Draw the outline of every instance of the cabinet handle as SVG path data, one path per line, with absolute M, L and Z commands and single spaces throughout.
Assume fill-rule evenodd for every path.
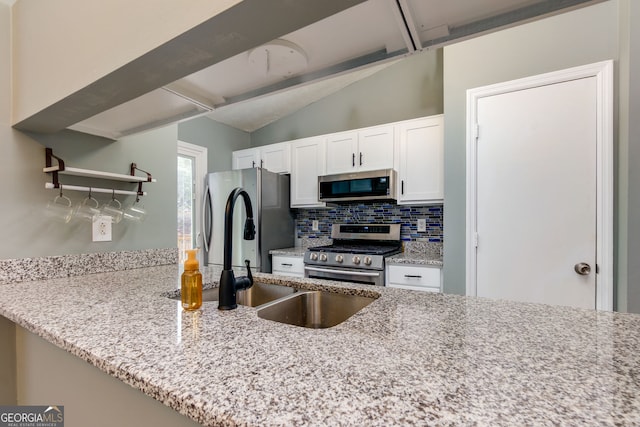
M 363 155 L 361 151 L 359 154 L 359 165 L 362 166 L 363 162 Z
M 355 167 L 355 153 L 352 153 L 352 167 Z
M 252 161 L 252 168 L 255 168 L 255 161 Z
M 422 276 L 420 275 L 411 275 L 405 274 L 404 277 L 409 278 L 422 278 Z
M 292 264 L 290 263 L 281 263 L 282 266 L 285 266 L 292 267 Z
M 264 160 L 260 160 L 260 167 L 263 168 L 264 166 Z
M 404 180 L 401 180 L 401 195 L 404 195 Z

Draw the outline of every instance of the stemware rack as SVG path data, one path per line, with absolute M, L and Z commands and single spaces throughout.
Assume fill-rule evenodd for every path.
M 150 173 L 143 170 L 137 167 L 136 163 L 131 163 L 130 168 L 130 174 L 121 174 L 85 169 L 70 167 L 66 166 L 64 160 L 54 155 L 52 148 L 46 148 L 45 152 L 46 156 L 46 162 L 42 172 L 51 174 L 52 178 L 52 182 L 45 183 L 45 189 L 60 189 L 76 191 L 83 191 L 97 193 L 106 193 L 113 194 L 142 196 L 147 194 L 141 189 L 144 182 L 157 182 Z M 132 191 L 108 188 L 80 186 L 63 184 L 59 181 L 59 175 L 66 175 L 93 178 L 133 183 L 137 183 L 137 191 Z M 141 176 L 135 175 L 136 171 L 142 172 L 147 176 Z M 53 165 L 54 158 L 57 162 L 57 165 Z

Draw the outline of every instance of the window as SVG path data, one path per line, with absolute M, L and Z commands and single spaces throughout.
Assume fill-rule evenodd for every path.
M 201 242 L 200 233 L 200 217 L 204 178 L 207 172 L 207 149 L 199 146 L 178 141 L 177 170 L 177 244 L 179 252 L 179 262 L 183 263 L 186 258 L 185 250 L 199 247 Z M 198 258 L 203 261 L 203 254 L 199 253 Z
M 195 227 L 195 181 L 194 177 L 195 167 L 195 158 L 188 156 L 178 155 L 177 163 L 178 171 L 177 223 L 179 258 L 181 264 L 184 260 L 186 250 L 196 247 L 194 225 Z

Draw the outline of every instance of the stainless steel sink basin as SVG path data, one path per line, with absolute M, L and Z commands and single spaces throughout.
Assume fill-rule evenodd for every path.
M 255 282 L 251 288 L 244 290 L 237 291 L 237 303 L 243 305 L 253 307 L 267 303 L 279 298 L 292 294 L 297 290 L 290 287 L 272 284 L 263 283 L 259 282 Z M 203 290 L 203 302 L 219 301 L 219 289 L 218 287 Z M 179 294 L 170 299 L 181 300 L 181 295 Z
M 327 328 L 340 324 L 375 300 L 375 298 L 361 296 L 349 295 L 320 291 L 302 291 L 290 297 L 276 301 L 257 310 L 258 317 L 282 323 L 314 329 Z
M 256 282 L 249 289 L 241 290 L 236 292 L 237 303 L 243 305 L 251 307 L 256 307 L 258 306 L 292 294 L 296 292 L 295 288 L 285 286 Z

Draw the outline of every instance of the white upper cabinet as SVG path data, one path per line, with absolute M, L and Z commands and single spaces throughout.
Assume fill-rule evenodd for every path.
M 232 154 L 232 169 L 244 169 L 257 167 L 261 167 L 275 173 L 290 173 L 290 152 L 289 143 L 284 142 L 282 143 L 272 144 L 260 147 L 234 151 Z
M 258 167 L 260 163 L 260 152 L 259 148 L 250 148 L 252 149 L 237 150 L 232 153 L 232 170 L 243 169 L 247 169 L 251 168 Z
M 358 147 L 358 136 L 357 132 L 341 132 L 343 133 L 332 134 L 327 137 L 326 148 L 327 156 L 327 163 L 326 174 L 328 175 L 346 172 L 355 170 L 356 161 L 355 160 Z
M 399 138 L 398 195 L 398 204 L 419 204 L 442 203 L 444 196 L 444 161 L 443 157 L 444 145 L 444 135 L 443 131 L 444 115 L 439 115 L 396 123 Z
M 318 176 L 325 175 L 326 141 L 326 137 L 321 136 L 297 140 L 290 143 L 291 151 L 291 191 L 290 204 L 292 208 L 315 207 L 323 207 L 327 204 L 318 201 Z
M 289 143 L 282 143 L 272 144 L 260 147 L 261 167 L 276 173 L 291 173 L 290 160 L 290 148 Z
M 327 162 L 326 175 L 349 172 L 393 168 L 394 154 L 394 128 L 391 124 L 362 129 L 355 131 L 332 134 L 327 137 Z
M 398 204 L 413 205 L 442 203 L 444 196 L 444 152 L 443 114 L 355 130 L 262 146 L 233 152 L 233 169 L 262 167 L 275 173 L 291 173 L 291 208 L 325 207 L 326 203 L 318 202 L 318 176 L 326 175 L 393 168 L 397 171 L 397 184 Z
M 363 129 L 358 132 L 358 153 L 356 157 L 356 165 L 360 171 L 386 169 L 393 168 L 394 160 L 394 126 L 390 125 L 384 125 Z

